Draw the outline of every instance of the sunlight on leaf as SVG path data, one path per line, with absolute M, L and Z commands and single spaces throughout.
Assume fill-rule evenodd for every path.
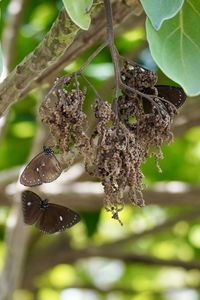
M 68 14 L 72 21 L 79 27 L 84 30 L 88 30 L 89 27 L 91 22 L 90 14 L 88 13 L 93 3 L 93 0 L 75 0 L 77 1 L 71 0 L 63 0 L 63 3 Z
M 5 243 L 4 243 L 0 241 L 0 272 L 2 269 L 4 264 L 5 252 L 6 248 L 5 247 Z
M 189 235 L 189 239 L 190 241 L 195 247 L 200 248 L 200 225 L 195 225 L 191 227 Z
M 152 297 L 148 292 L 148 294 L 144 295 L 146 294 L 137 295 L 132 298 L 129 299 L 131 300 L 154 300 L 155 299 L 153 295 Z
M 189 225 L 188 223 L 184 221 L 181 221 L 177 223 L 176 224 L 173 229 L 174 233 L 180 236 L 184 236 L 183 237 L 187 235 L 189 230 Z
M 1 207 L 0 212 L 0 224 L 1 224 L 5 223 L 8 216 L 8 208 L 4 207 Z
M 60 296 L 59 293 L 52 289 L 48 288 L 44 288 L 40 290 L 39 293 L 38 300 L 60 300 Z
M 129 231 L 130 222 L 132 218 L 132 209 L 129 207 L 125 207 L 122 212 L 121 211 L 119 215 L 120 219 L 124 225 L 125 226 L 121 226 L 117 220 L 112 219 L 111 212 L 110 215 L 107 211 L 103 210 L 101 212 L 101 216 L 99 224 L 98 233 L 100 236 L 101 241 L 105 241 L 110 239 L 111 238 L 117 238 L 124 237 Z M 99 235 L 97 238 L 99 239 Z
M 187 275 L 187 284 L 190 285 L 199 286 L 200 284 L 200 271 L 198 270 L 194 270 L 195 269 L 191 270 L 188 270 Z
M 86 75 L 88 76 L 97 78 L 99 80 L 106 80 L 112 76 L 114 75 L 113 63 L 103 63 L 101 64 L 92 64 L 88 66 L 85 72 Z
M 78 69 L 78 63 L 75 61 L 74 61 L 68 65 L 64 68 L 65 71 L 71 73 Z
M 13 135 L 19 138 L 28 138 L 33 137 L 36 131 L 36 128 L 35 123 L 27 121 L 22 121 L 24 122 L 21 122 L 13 124 L 11 130 Z
M 68 285 L 72 284 L 76 277 L 75 275 L 75 271 L 73 267 L 69 265 L 60 264 L 53 268 L 53 269 L 50 273 L 49 277 L 51 285 L 56 287 L 59 288 L 65 287 Z
M 187 244 L 189 243 L 182 243 L 180 248 L 177 253 L 177 258 L 178 258 L 184 261 L 189 261 L 193 259 L 195 259 L 195 255 L 193 249 L 190 245 Z
M 132 42 L 142 39 L 146 38 L 145 37 L 145 32 L 143 27 L 140 27 L 136 28 L 133 30 L 131 30 L 127 32 L 126 31 L 123 35 L 123 38 L 127 41 L 132 41 Z
M 154 59 L 163 72 L 170 78 L 181 85 L 189 96 L 194 96 L 200 94 L 200 77 L 199 73 L 200 67 L 200 42 L 199 35 L 200 13 L 200 1 L 190 0 L 185 2 L 180 12 L 176 16 L 169 20 L 165 21 L 163 25 L 159 31 L 156 31 L 148 19 L 146 23 L 147 36 L 151 52 Z M 190 21 L 192 16 L 192 22 Z
M 175 244 L 176 243 L 170 242 L 168 239 L 167 241 L 159 242 L 159 243 L 154 245 L 152 253 L 158 257 L 160 258 L 167 259 L 174 258 L 172 257 L 176 254 L 177 248 Z
M 157 282 L 159 285 L 159 286 L 167 288 L 167 287 L 174 288 L 178 287 L 183 286 L 186 280 L 187 272 L 186 270 L 170 268 L 168 268 L 160 271 L 158 276 L 157 278 Z
M 185 136 L 187 140 L 187 141 L 192 142 L 196 144 L 198 143 L 199 140 L 200 142 L 200 128 L 199 126 L 197 127 L 192 127 L 191 129 L 187 130 L 186 134 L 185 132 Z
M 36 29 L 39 30 L 44 30 L 51 20 L 55 13 L 55 7 L 48 2 L 49 3 L 39 5 L 34 11 L 32 15 L 30 24 Z

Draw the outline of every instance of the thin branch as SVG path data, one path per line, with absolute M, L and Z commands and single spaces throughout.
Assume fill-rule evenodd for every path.
M 115 76 L 116 86 L 116 98 L 118 94 L 118 93 L 120 89 L 120 69 L 118 56 L 118 52 L 114 42 L 113 22 L 113 18 L 112 7 L 110 1 L 111 0 L 104 0 L 105 12 L 107 23 L 107 39 L 110 51 L 111 54 L 114 67 Z M 118 109 L 117 105 L 118 105 L 116 101 L 115 100 L 113 104 L 113 108 L 115 111 L 116 118 L 119 118 L 118 117 Z M 117 123 L 119 121 L 116 119 Z

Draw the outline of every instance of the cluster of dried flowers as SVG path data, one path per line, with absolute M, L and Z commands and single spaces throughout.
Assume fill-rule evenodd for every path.
M 123 209 L 124 203 L 125 193 L 127 193 L 128 199 L 134 204 L 138 206 L 143 206 L 144 202 L 142 194 L 142 183 L 143 175 L 141 169 L 141 165 L 145 162 L 147 158 L 153 155 L 158 161 L 162 156 L 161 145 L 165 142 L 169 143 L 173 137 L 170 131 L 170 125 L 173 118 L 177 111 L 173 103 L 159 96 L 159 86 L 156 87 L 157 77 L 154 73 L 135 64 L 125 61 L 121 73 L 121 80 L 125 88 L 121 90 L 121 94 L 118 98 L 114 99 L 112 104 L 105 101 L 100 98 L 96 99 L 93 109 L 97 124 L 90 138 L 86 133 L 86 116 L 82 109 L 86 94 L 86 90 L 80 90 L 78 84 L 75 89 L 71 87 L 72 78 L 68 77 L 63 86 L 58 89 L 50 96 L 45 100 L 40 108 L 40 113 L 42 121 L 48 126 L 57 146 L 59 147 L 61 153 L 65 154 L 76 148 L 80 154 L 84 155 L 86 169 L 88 173 L 100 179 L 103 185 L 105 193 L 105 208 L 112 213 L 112 217 L 118 219 L 118 212 Z
M 72 79 L 71 77 L 67 77 L 62 86 L 49 95 L 42 104 L 39 111 L 42 122 L 47 125 L 50 131 L 52 139 L 52 143 L 59 149 L 61 156 L 62 164 L 63 168 L 67 168 L 72 164 L 76 154 L 76 151 L 81 154 L 88 156 L 90 149 L 90 142 L 88 137 L 85 131 L 87 124 L 87 117 L 82 108 L 86 95 L 86 89 L 80 90 L 78 84 L 75 88 L 71 87 Z M 58 84 L 56 80 L 55 85 Z

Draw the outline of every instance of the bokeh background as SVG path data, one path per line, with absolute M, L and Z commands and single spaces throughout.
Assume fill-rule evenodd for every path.
M 147 206 L 139 209 L 128 204 L 121 214 L 122 226 L 102 208 L 103 190 L 100 183 L 85 173 L 81 160 L 78 156 L 75 163 L 58 180 L 35 189 L 41 196 L 46 195 L 50 201 L 71 207 L 81 214 L 82 220 L 79 224 L 61 234 L 43 235 L 33 227 L 25 226 L 22 221 L 20 195 L 23 188 L 18 181 L 18 176 L 29 159 L 39 152 L 45 143 L 49 131 L 41 125 L 37 111 L 39 106 L 55 77 L 78 69 L 99 44 L 92 36 L 86 48 L 80 49 L 77 57 L 69 56 L 48 75 L 37 82 L 33 89 L 13 105 L 0 119 L 0 294 L 0 299 L 5 300 L 31 300 L 131 300 L 200 300 L 200 170 L 200 120 L 199 116 L 200 104 L 198 97 L 188 99 L 173 123 L 174 142 L 170 145 L 163 146 L 164 159 L 160 163 L 163 173 L 158 173 L 153 159 L 149 159 L 143 167 L 145 188 L 144 196 Z M 53 0 L 2 0 L 1 5 L 1 41 L 4 53 L 5 68 L 4 77 L 33 50 L 44 38 L 62 7 L 62 2 Z M 175 84 L 165 77 L 157 67 L 151 57 L 145 35 L 145 15 L 137 1 L 129 1 L 125 4 L 115 1 L 114 8 L 116 31 L 116 43 L 120 53 L 157 72 L 160 84 Z M 107 100 L 111 99 L 114 85 L 112 62 L 108 50 L 103 50 L 85 71 L 85 75 L 96 87 L 101 95 Z M 84 109 L 92 125 L 91 106 L 95 98 L 93 92 L 89 89 Z M 80 32 L 72 47 L 76 48 L 85 33 Z M 119 19 L 120 5 L 123 12 L 123 18 Z M 95 22 L 103 20 L 97 17 Z

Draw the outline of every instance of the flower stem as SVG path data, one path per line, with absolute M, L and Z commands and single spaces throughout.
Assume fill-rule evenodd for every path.
M 112 7 L 110 1 L 111 0 L 104 0 L 105 13 L 107 22 L 107 37 L 108 47 L 109 47 L 113 63 L 115 75 L 116 88 L 115 91 L 115 98 L 112 105 L 112 109 L 114 113 L 115 117 L 114 122 L 116 126 L 119 122 L 118 111 L 118 104 L 117 99 L 119 95 L 120 89 L 120 81 L 121 81 L 120 77 L 120 73 L 119 56 L 117 49 L 114 42 L 113 20 L 112 13 Z

